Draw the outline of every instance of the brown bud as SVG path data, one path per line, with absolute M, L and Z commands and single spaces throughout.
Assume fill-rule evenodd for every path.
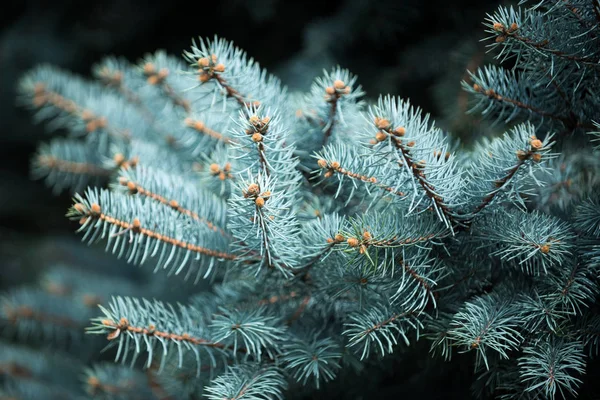
M 208 66 L 210 62 L 208 58 L 207 57 L 203 57 L 199 59 L 198 60 L 198 65 L 201 67 L 208 67 Z
M 330 163 L 331 167 L 332 168 L 336 170 L 340 168 L 340 163 L 338 161 L 334 161 Z
M 342 80 L 336 79 L 333 84 L 335 89 L 336 89 L 340 90 L 345 88 L 345 82 L 343 82 Z
M 223 168 L 225 172 L 230 172 L 231 170 L 231 164 L 232 163 L 228 162 L 226 164 L 225 162 L 224 168 Z
M 378 129 L 382 129 L 384 130 L 389 128 L 390 126 L 390 121 L 386 119 L 378 117 L 377 116 L 374 120 L 374 122 L 376 126 Z
M 137 232 L 139 232 L 141 228 L 141 223 L 139 219 L 138 218 L 134 218 L 133 223 L 132 221 L 131 227 L 132 231 Z
M 169 70 L 167 68 L 163 68 L 158 72 L 158 76 L 161 80 L 165 78 L 169 75 Z
M 387 136 L 384 132 L 380 131 L 378 131 L 375 136 L 376 140 L 379 142 L 380 142 L 384 141 L 387 137 Z
M 536 162 L 540 162 L 542 157 L 543 156 L 539 153 L 534 153 L 532 156 L 533 161 Z
M 362 236 L 363 240 L 367 241 L 371 239 L 372 239 L 372 237 L 370 233 L 371 232 L 365 231 L 364 231 Z
M 325 178 L 329 178 L 334 175 L 333 171 L 329 170 L 325 172 L 324 176 Z
M 89 376 L 87 380 L 87 384 L 92 387 L 94 388 L 98 388 L 100 385 L 100 379 L 95 376 Z
M 211 59 L 213 63 L 216 63 L 218 58 L 217 59 L 217 55 L 215 54 L 211 54 Z
M 325 92 L 329 95 L 333 95 L 335 93 L 335 89 L 332 87 L 326 87 Z
M 78 212 L 84 214 L 82 213 L 86 213 L 86 209 L 85 205 L 81 203 L 78 203 L 74 205 L 74 209 Z
M 91 111 L 86 109 L 82 111 L 81 116 L 82 120 L 87 121 L 89 121 L 95 118 L 95 114 Z
M 199 81 L 203 83 L 204 83 L 210 80 L 211 78 L 212 77 L 208 74 L 204 72 L 201 72 L 199 76 Z
M 499 35 L 501 36 L 497 36 L 495 40 L 496 43 L 503 43 L 506 39 L 507 38 L 503 35 Z
M 258 197 L 255 199 L 255 203 L 257 207 L 261 208 L 263 207 L 265 203 L 265 199 L 262 197 Z
M 221 73 L 225 71 L 225 67 L 224 64 L 219 63 L 214 68 L 213 67 L 214 71 Z
M 511 33 L 516 31 L 517 29 L 518 31 L 518 27 L 517 23 L 513 22 L 513 24 L 512 22 L 509 29 L 509 33 L 510 31 Z
M 353 237 L 351 237 L 347 239 L 347 242 L 350 247 L 357 247 L 359 244 L 359 240 Z
M 212 163 L 209 168 L 211 174 L 215 175 L 219 173 L 220 169 L 219 165 L 215 163 Z
M 96 120 L 92 120 L 86 124 L 86 131 L 88 132 L 92 132 L 96 130 L 98 126 Z
M 327 237 L 326 242 L 330 244 L 334 243 L 334 239 L 330 238 L 328 238 Z
M 251 124 L 256 126 L 260 121 L 259 117 L 257 115 L 253 115 L 249 117 L 249 121 Z
M 157 85 L 155 84 L 159 83 L 159 77 L 156 75 L 152 75 L 147 78 L 147 80 L 148 84 L 153 85 Z
M 258 143 L 256 142 L 261 142 L 263 138 L 263 135 L 260 133 L 257 132 L 253 134 L 252 137 L 253 142 Z
M 175 209 L 177 209 L 179 206 L 178 202 L 174 199 L 169 201 L 169 206 Z
M 373 183 L 377 183 L 377 178 L 375 177 L 370 177 L 369 180 L 369 182 Z
M 334 236 L 334 240 L 337 242 L 342 242 L 344 240 L 344 236 L 338 233 Z
M 524 161 L 526 158 L 527 160 L 527 154 L 526 152 L 522 150 L 518 150 L 516 153 L 519 160 Z
M 264 198 L 265 198 L 265 200 L 270 198 L 271 197 L 271 193 L 270 191 L 266 191 L 259 195 Z
M 113 158 L 113 160 L 118 166 L 122 165 L 125 160 L 125 156 L 121 153 L 116 153 Z
M 145 64 L 143 68 L 144 73 L 147 75 L 153 74 L 155 72 L 155 68 L 153 64 L 148 62 L 148 63 Z
M 96 203 L 93 203 L 91 206 L 91 215 L 96 217 L 100 215 L 102 210 L 100 206 Z
M 318 164 L 320 168 L 327 168 L 328 164 L 327 166 L 327 161 L 323 159 L 319 159 L 317 162 L 317 164 Z
M 544 254 L 548 254 L 550 250 L 550 246 L 549 244 L 545 244 L 539 247 L 541 252 Z
M 502 32 L 505 28 L 503 24 L 499 22 L 495 22 L 493 25 L 493 28 L 495 31 Z
M 481 87 L 477 84 L 473 84 L 473 88 L 474 90 L 479 92 L 480 90 L 481 92 Z
M 540 150 L 543 146 L 543 143 L 538 139 L 534 139 L 530 142 L 532 149 L 536 150 Z
M 221 171 L 220 173 L 219 171 L 218 178 L 222 181 L 226 179 L 226 175 L 225 173 Z
M 252 183 L 248 186 L 247 191 L 247 193 L 251 195 L 258 195 L 258 194 L 260 190 L 258 184 L 254 183 Z
M 403 136 L 404 136 L 406 131 L 404 127 L 398 127 L 393 130 L 394 135 L 402 137 Z
M 132 181 L 128 181 L 130 182 L 127 182 L 127 187 L 128 189 L 132 194 L 137 192 L 137 188 L 136 184 Z

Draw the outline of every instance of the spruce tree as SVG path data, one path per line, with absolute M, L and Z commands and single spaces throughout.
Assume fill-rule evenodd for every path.
M 143 287 L 119 278 L 56 266 L 36 285 L 4 292 L 0 314 L 6 327 L 21 336 L 86 348 L 81 332 L 102 335 L 114 360 L 132 368 L 98 361 L 96 347 L 82 358 L 86 394 L 103 398 L 267 399 L 314 393 L 327 383 L 404 353 L 425 341 L 435 363 L 452 363 L 459 353 L 469 353 L 474 369 L 473 395 L 483 398 L 573 398 L 585 379 L 586 364 L 598 355 L 600 320 L 596 306 L 600 255 L 600 166 L 594 146 L 600 139 L 596 92 L 600 90 L 599 5 L 597 1 L 544 1 L 499 8 L 484 20 L 491 49 L 499 60 L 472 73 L 462 87 L 471 94 L 472 110 L 506 128 L 504 134 L 483 137 L 469 149 L 408 100 L 385 94 L 373 101 L 366 98 L 357 77 L 341 67 L 322 72 L 306 93 L 291 93 L 242 50 L 223 38 L 195 40 L 180 58 L 157 51 L 135 65 L 110 56 L 93 67 L 94 82 L 46 64 L 32 69 L 19 82 L 19 102 L 50 129 L 69 132 L 40 146 L 32 171 L 57 192 L 72 191 L 74 203 L 67 213 L 85 243 L 101 243 L 115 256 L 155 274 L 156 278 Z M 25 375 L 35 382 L 53 379 L 52 354 L 41 359 L 29 348 L 4 344 L 0 369 L 11 378 L 5 394 L 45 398 L 82 398 L 76 386 L 48 387 L 22 383 Z M 160 299 L 162 287 L 181 284 L 178 276 L 197 285 L 184 304 Z M 56 358 L 70 367 L 80 363 Z

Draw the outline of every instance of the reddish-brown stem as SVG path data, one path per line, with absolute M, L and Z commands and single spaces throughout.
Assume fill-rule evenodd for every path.
M 399 314 L 395 313 L 389 318 L 381 322 L 376 324 L 369 328 L 364 331 L 363 330 L 362 336 L 365 336 L 387 325 L 392 323 L 398 319 L 412 314 L 418 314 L 421 312 L 415 311 L 411 311 L 409 312 L 401 313 Z
M 230 237 L 231 235 L 227 233 L 224 229 L 217 226 L 207 219 L 199 216 L 197 212 L 191 210 L 183 207 L 175 199 L 168 199 L 145 188 L 140 184 L 124 177 L 119 180 L 120 185 L 126 186 L 131 194 L 137 194 L 151 199 L 160 203 L 168 206 L 180 213 L 186 216 L 204 224 L 210 229 L 226 237 Z
M 64 160 L 48 155 L 40 155 L 37 159 L 38 165 L 62 172 L 74 174 L 88 175 L 93 176 L 108 177 L 115 171 L 112 169 L 106 169 L 93 164 L 76 162 Z
M 450 209 L 444 202 L 444 200 L 440 195 L 436 194 L 435 189 L 426 179 L 423 169 L 423 167 L 418 165 L 413 161 L 409 146 L 403 143 L 401 138 L 395 136 L 391 128 L 388 128 L 384 130 L 388 133 L 393 145 L 399 152 L 408 168 L 412 173 L 415 179 L 423 189 L 425 193 L 434 203 L 452 226 L 458 226 L 460 223 Z
M 473 220 L 474 216 L 480 212 L 488 206 L 500 192 L 500 188 L 502 188 L 519 170 L 525 163 L 526 161 L 530 159 L 534 152 L 530 150 L 531 151 L 526 152 L 508 172 L 505 176 L 495 182 L 497 189 L 493 191 L 483 198 L 482 202 L 474 209 L 470 216 L 465 222 L 467 226 L 471 224 Z
M 234 141 L 226 137 L 219 132 L 209 127 L 202 121 L 194 120 L 187 117 L 185 121 L 186 125 L 200 133 L 211 137 L 215 139 L 223 142 L 227 144 L 233 143 Z
M 520 42 L 530 46 L 540 51 L 549 53 L 558 57 L 571 61 L 582 63 L 582 64 L 594 67 L 600 67 L 597 60 L 593 60 L 587 57 L 580 57 L 568 54 L 562 51 L 555 49 L 551 49 L 547 47 L 549 40 L 544 40 L 541 42 L 536 42 L 529 38 L 519 35 L 515 33 L 510 33 L 506 30 L 506 36 L 514 39 Z
M 249 106 L 254 104 L 254 102 L 247 102 L 242 94 L 237 90 L 229 85 L 223 77 L 219 74 L 214 74 L 213 77 L 226 91 L 227 97 L 233 98 L 243 107 Z
M 426 280 L 407 264 L 403 262 L 402 263 L 403 269 L 416 281 L 421 285 L 429 295 L 431 292 L 431 287 Z
M 326 169 L 332 173 L 334 172 L 348 177 L 352 179 L 356 179 L 365 182 L 370 183 L 380 189 L 401 197 L 404 197 L 406 194 L 393 188 L 378 183 L 378 179 L 375 177 L 371 177 L 360 174 L 346 169 L 332 162 L 327 162 Z M 326 175 L 327 178 L 327 172 Z
M 138 225 L 134 226 L 134 223 L 129 223 L 108 215 L 102 213 L 97 216 L 92 216 L 112 225 L 116 225 L 124 230 L 130 230 L 135 233 L 146 236 L 150 238 L 164 242 L 174 246 L 211 257 L 230 260 L 233 260 L 237 258 L 235 255 L 228 253 L 210 249 L 163 235 L 150 229 L 144 228 Z

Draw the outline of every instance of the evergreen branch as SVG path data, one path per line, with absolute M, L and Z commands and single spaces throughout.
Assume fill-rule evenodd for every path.
M 138 219 L 134 219 L 131 223 L 124 221 L 102 212 L 102 208 L 96 203 L 92 203 L 88 209 L 83 203 L 75 203 L 74 208 L 80 218 L 80 223 L 85 226 L 89 220 L 97 219 L 110 225 L 118 227 L 126 231 L 130 231 L 134 234 L 138 234 L 162 242 L 169 244 L 176 247 L 212 257 L 232 260 L 236 258 L 233 254 L 213 250 L 164 235 L 150 229 L 142 227 Z
M 110 177 L 115 171 L 107 169 L 94 164 L 82 162 L 76 162 L 57 158 L 50 155 L 39 155 L 36 160 L 37 164 L 41 167 L 55 170 L 60 173 L 72 174 L 79 175 L 79 174 L 96 176 L 101 177 Z
M 407 102 L 387 96 L 380 98 L 378 103 L 369 111 L 373 122 L 369 130 L 376 131 L 373 150 L 379 154 L 380 169 L 390 165 L 390 160 L 395 160 L 396 174 L 401 173 L 411 187 L 412 197 L 409 212 L 419 208 L 421 202 L 427 201 L 439 219 L 452 230 L 462 222 L 457 218 L 456 209 L 462 200 L 462 171 L 458 170 L 456 160 L 448 151 L 448 140 L 439 129 L 429 122 L 429 115 L 422 116 L 420 109 L 414 108 Z
M 54 192 L 58 193 L 67 188 L 74 192 L 80 190 L 84 190 L 87 185 L 100 185 L 116 172 L 115 168 L 109 167 L 100 161 L 98 155 L 93 152 L 87 144 L 71 139 L 62 139 L 56 138 L 49 143 L 40 145 L 36 154 L 32 161 L 32 176 L 36 179 L 44 179 L 46 183 L 52 187 Z
M 147 384 L 144 374 L 134 369 L 104 363 L 102 364 L 96 364 L 89 368 L 85 368 L 84 373 L 84 382 L 86 393 L 94 398 L 121 398 L 145 400 L 153 397 L 150 389 Z
M 407 334 L 409 330 L 414 330 L 418 332 L 422 326 L 420 321 L 416 318 L 420 312 L 410 311 L 396 312 L 388 307 L 379 305 L 375 305 L 361 312 L 352 313 L 349 318 L 351 320 L 343 325 L 347 328 L 341 333 L 349 337 L 348 347 L 362 346 L 361 360 L 369 356 L 372 350 L 373 345 L 381 356 L 393 352 L 393 347 L 398 344 L 398 337 L 401 337 L 406 345 L 409 345 Z
M 378 183 L 378 179 L 373 176 L 366 176 L 356 172 L 351 171 L 342 167 L 338 161 L 327 160 L 323 158 L 318 158 L 318 164 L 320 168 L 326 170 L 323 177 L 327 178 L 331 177 L 335 173 L 337 173 L 345 176 L 351 179 L 355 179 L 363 182 L 372 184 L 376 187 L 389 193 L 395 195 L 402 197 L 406 197 L 406 194 L 391 187 L 384 185 Z
M 147 353 L 146 368 L 152 365 L 156 345 L 163 348 L 159 371 L 163 370 L 169 352 L 175 347 L 179 358 L 179 367 L 181 367 L 183 354 L 189 351 L 194 355 L 197 367 L 196 372 L 198 377 L 203 361 L 200 353 L 205 352 L 212 369 L 217 365 L 217 357 L 225 358 L 227 354 L 228 346 L 213 339 L 202 313 L 193 308 L 179 305 L 177 311 L 172 306 L 156 300 L 152 302 L 144 299 L 138 299 L 117 297 L 112 299 L 108 309 L 100 306 L 103 316 L 93 319 L 91 327 L 87 328 L 88 332 L 94 334 L 105 334 L 111 346 L 117 346 L 116 361 L 125 362 L 129 353 L 133 353 L 132 365 L 143 350 Z M 246 348 L 239 348 L 235 351 L 246 352 Z
M 201 224 L 182 224 L 181 219 L 185 217 L 175 210 L 162 204 L 137 196 L 133 197 L 104 190 L 99 191 L 89 189 L 84 197 L 76 195 L 76 203 L 66 215 L 73 220 L 78 220 L 81 225 L 79 231 L 86 231 L 82 240 L 92 243 L 100 239 L 107 239 L 107 250 L 112 247 L 112 252 L 127 257 L 127 261 L 136 264 L 142 264 L 149 258 L 158 257 L 156 269 L 171 267 L 171 272 L 177 274 L 186 266 L 190 266 L 186 278 L 196 270 L 198 280 L 203 275 L 207 277 L 216 265 L 228 261 L 237 259 L 236 255 L 228 252 L 228 242 L 220 235 L 215 235 L 213 230 Z M 194 264 L 193 260 L 200 260 Z
M 566 394 L 576 395 L 577 387 L 581 384 L 581 380 L 572 373 L 582 374 L 586 371 L 582 344 L 578 342 L 571 342 L 551 336 L 548 340 L 541 340 L 523 349 L 523 355 L 519 360 L 521 381 L 527 385 L 526 391 L 540 395 L 553 400 L 558 391 L 563 399 Z
M 32 101 L 34 106 L 38 108 L 47 107 L 54 107 L 59 112 L 63 112 L 72 117 L 84 125 L 85 132 L 89 134 L 99 130 L 105 131 L 110 135 L 119 139 L 130 140 L 130 136 L 126 131 L 118 129 L 110 125 L 108 119 L 104 116 L 97 116 L 93 111 L 89 110 L 78 104 L 73 100 L 65 97 L 58 93 L 49 89 L 44 82 L 38 82 L 34 84 Z
M 150 168 L 139 167 L 134 170 L 122 170 L 119 180 L 119 185 L 130 194 L 145 197 L 169 207 L 181 214 L 207 226 L 211 230 L 220 234 L 225 237 L 232 236 L 223 228 L 226 214 L 226 205 L 213 196 L 202 193 L 192 189 L 192 183 L 173 175 L 167 174 L 161 171 Z M 204 216 L 200 216 L 198 212 L 194 210 L 202 210 L 202 214 L 211 217 L 212 221 Z M 188 204 L 195 209 L 186 208 Z
M 481 220 L 476 229 L 476 235 L 481 238 L 484 246 L 493 246 L 498 248 L 490 254 L 500 256 L 502 260 L 509 262 L 514 260 L 524 272 L 537 275 L 543 272 L 548 273 L 549 268 L 565 263 L 574 252 L 573 243 L 574 236 L 567 224 L 553 217 L 536 212 L 527 213 L 517 210 L 513 210 L 504 214 L 492 214 Z
M 501 358 L 508 359 L 507 351 L 516 349 L 523 339 L 521 333 L 517 330 L 521 321 L 518 313 L 513 304 L 493 294 L 476 298 L 472 301 L 467 302 L 460 312 L 455 315 L 451 323 L 448 335 L 457 345 L 466 347 L 466 351 L 477 350 L 477 361 L 483 361 L 487 369 L 489 369 L 487 350 L 491 350 L 498 354 Z
M 89 318 L 89 309 L 83 303 L 75 303 L 71 299 L 52 296 L 33 288 L 21 288 L 4 294 L 0 300 L 0 316 L 6 327 L 14 331 L 21 337 L 41 338 L 43 340 L 54 340 L 64 345 L 66 341 L 79 339 L 79 330 L 85 325 L 85 321 Z
M 403 162 L 412 173 L 414 177 L 426 194 L 433 202 L 437 213 L 439 209 L 444 216 L 443 220 L 449 222 L 451 227 L 460 225 L 460 221 L 456 217 L 455 213 L 450 209 L 444 200 L 437 192 L 435 187 L 427 180 L 424 171 L 424 162 L 415 162 L 411 153 L 410 148 L 414 146 L 414 142 L 403 143 L 400 133 L 404 130 L 403 126 L 392 130 L 388 121 L 377 116 L 374 121 L 375 126 L 383 132 L 387 133 L 391 142 L 401 156 Z
M 518 100 L 510 98 L 505 96 L 500 93 L 497 93 L 494 89 L 490 88 L 485 89 L 485 88 L 476 83 L 472 87 L 474 92 L 482 94 L 486 96 L 490 99 L 500 102 L 508 103 L 515 107 L 534 113 L 542 117 L 548 117 L 552 119 L 560 121 L 564 123 L 568 123 L 570 121 L 567 117 L 542 110 L 532 105 L 524 103 Z
M 284 369 L 289 372 L 295 380 L 304 384 L 312 377 L 317 388 L 320 387 L 321 380 L 328 381 L 332 380 L 337 372 L 341 367 L 339 362 L 342 357 L 341 348 L 330 338 L 319 338 L 317 334 L 310 334 L 306 341 L 299 338 L 284 345 L 283 348 L 284 352 L 281 358 Z
M 498 34 L 496 41 L 501 44 L 508 39 L 515 40 L 542 53 L 547 53 L 551 55 L 588 66 L 599 67 L 598 60 L 594 60 L 589 57 L 579 56 L 567 53 L 558 49 L 553 49 L 548 47 L 549 41 L 547 38 L 540 41 L 519 34 L 519 25 L 513 21 L 508 28 L 499 22 L 493 22 L 493 28 Z
M 283 400 L 283 395 L 282 390 L 287 386 L 283 376 L 277 367 L 263 367 L 251 364 L 249 365 L 241 365 L 229 367 L 226 373 L 212 380 L 210 385 L 205 388 L 208 398 L 212 400 L 267 400 L 276 399 Z
M 207 126 L 203 121 L 195 119 L 188 117 L 184 121 L 187 126 L 202 134 L 206 135 L 217 140 L 228 144 L 232 143 L 232 139 L 225 136 L 221 133 Z
M 181 97 L 167 81 L 170 70 L 165 67 L 158 70 L 152 61 L 147 61 L 143 67 L 143 73 L 146 78 L 148 84 L 159 87 L 174 105 L 182 108 L 187 113 L 191 113 L 191 106 L 188 100 Z
M 226 99 L 233 99 L 242 111 L 251 107 L 257 107 L 262 104 L 277 105 L 284 92 L 281 87 L 279 81 L 271 76 L 267 76 L 266 71 L 262 70 L 252 59 L 248 59 L 243 51 L 233 46 L 233 43 L 215 37 L 213 41 L 200 40 L 199 46 L 193 41 L 191 50 L 184 52 L 184 57 L 190 62 L 191 66 L 197 69 L 197 74 L 200 86 L 213 83 L 216 90 Z M 260 93 L 260 98 L 251 98 L 250 93 Z
M 470 210 L 460 215 L 464 222 L 464 228 L 469 229 L 476 217 L 493 203 L 508 196 L 515 203 L 520 205 L 526 172 L 530 178 L 536 170 L 544 171 L 544 163 L 555 156 L 548 151 L 553 144 L 551 135 L 547 135 L 543 142 L 536 137 L 533 125 L 529 124 L 515 126 L 501 138 L 497 138 L 489 142 L 485 141 L 477 147 L 478 158 L 472 163 L 469 173 L 470 179 L 468 189 L 474 196 L 475 201 Z
M 94 77 L 100 81 L 106 87 L 115 89 L 127 99 L 131 103 L 142 109 L 142 112 L 152 120 L 154 119 L 149 110 L 143 105 L 142 100 L 139 95 L 126 84 L 130 77 L 130 72 L 132 69 L 127 60 L 110 57 L 106 57 L 102 62 L 93 66 L 92 71 Z
M 268 358 L 272 360 L 280 342 L 284 338 L 285 330 L 285 326 L 280 324 L 279 318 L 272 317 L 266 314 L 266 309 L 262 307 L 248 311 L 230 310 L 221 307 L 218 312 L 213 317 L 210 327 L 215 341 L 226 344 L 233 350 L 234 354 L 237 353 L 239 348 L 246 349 L 243 351 L 252 355 L 259 361 L 264 350 L 267 354 Z M 244 347 L 239 347 L 241 342 Z

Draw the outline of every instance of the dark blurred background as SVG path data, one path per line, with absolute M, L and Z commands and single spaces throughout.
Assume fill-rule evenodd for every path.
M 485 51 L 483 22 L 486 12 L 492 12 L 500 2 L 496 0 L 357 0 L 308 2 L 283 0 L 227 0 L 195 2 L 176 0 L 147 2 L 128 0 L 56 1 L 8 1 L 0 17 L 0 291 L 33 279 L 40 265 L 57 262 L 89 264 L 101 269 L 128 268 L 132 275 L 150 272 L 124 266 L 101 250 L 87 248 L 74 233 L 76 226 L 63 217 L 71 201 L 69 192 L 56 196 L 41 182 L 30 179 L 29 164 L 37 145 L 50 138 L 42 126 L 32 123 L 29 113 L 15 106 L 15 85 L 22 73 L 39 63 L 50 63 L 89 77 L 91 65 L 107 54 L 121 55 L 133 62 L 159 48 L 177 56 L 190 46 L 192 37 L 217 35 L 232 40 L 293 90 L 307 91 L 312 80 L 326 69 L 338 64 L 357 74 L 369 100 L 388 93 L 406 98 L 433 115 L 440 126 L 454 133 L 467 143 L 482 133 L 482 123 L 477 116 L 466 116 L 467 96 L 460 90 L 460 81 L 467 78 L 465 71 L 494 61 Z M 468 396 L 470 372 L 452 375 L 449 368 L 427 375 L 433 378 L 429 386 L 410 376 L 426 362 L 386 359 L 378 369 L 385 375 L 382 386 L 377 389 L 383 397 L 406 395 L 441 399 Z M 453 365 L 470 367 L 470 361 Z

